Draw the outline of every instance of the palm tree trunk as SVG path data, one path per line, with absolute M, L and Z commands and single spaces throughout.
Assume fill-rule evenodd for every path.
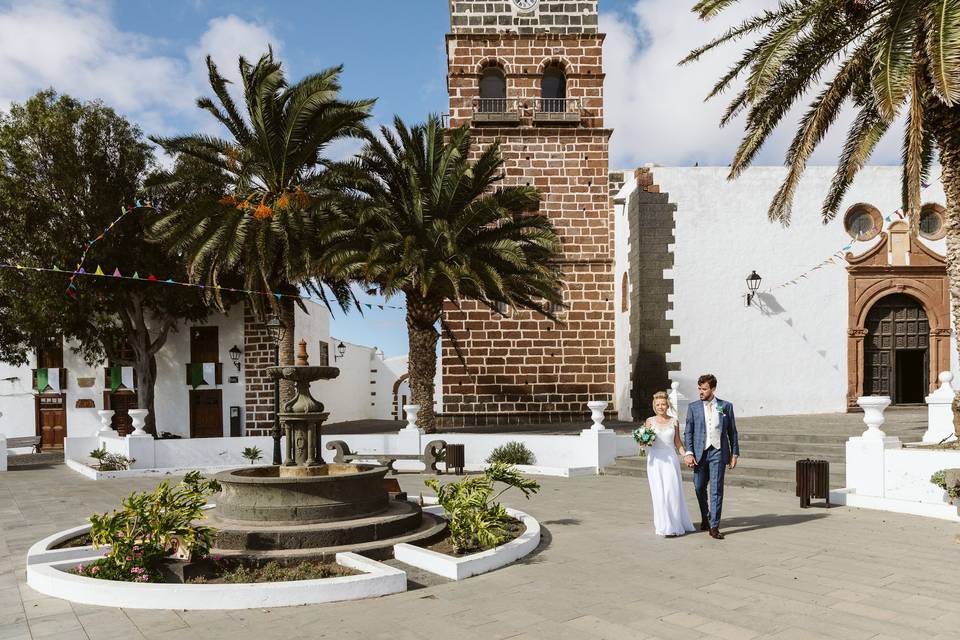
M 280 319 L 286 328 L 279 352 L 279 364 L 284 365 L 294 365 L 294 353 L 296 338 L 295 309 L 295 303 L 292 298 L 284 297 L 280 303 Z M 295 385 L 292 381 L 282 380 L 280 384 L 280 406 L 282 411 L 284 406 L 288 401 L 292 401 L 295 395 Z
M 940 160 L 943 168 L 942 179 L 947 199 L 946 228 L 946 260 L 950 294 L 952 322 L 953 328 L 960 327 L 960 107 L 943 107 L 931 109 L 933 118 L 931 118 L 940 153 Z M 960 392 L 954 398 L 952 405 L 955 434 L 960 438 Z M 960 340 L 956 345 L 960 352 Z
M 437 364 L 436 348 L 439 335 L 434 325 L 439 321 L 441 307 L 439 303 L 423 300 L 418 295 L 407 293 L 407 321 L 409 345 L 408 365 L 409 383 L 412 403 L 420 406 L 418 417 L 418 426 L 428 433 L 436 432 L 436 418 L 433 407 L 435 386 L 434 382 Z

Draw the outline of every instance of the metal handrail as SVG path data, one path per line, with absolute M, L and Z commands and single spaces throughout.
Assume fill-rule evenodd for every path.
M 577 98 L 536 98 L 534 105 L 534 112 L 539 113 L 580 113 L 580 100 Z
M 474 112 L 481 114 L 505 114 L 518 112 L 518 100 L 514 98 L 473 98 L 473 104 Z

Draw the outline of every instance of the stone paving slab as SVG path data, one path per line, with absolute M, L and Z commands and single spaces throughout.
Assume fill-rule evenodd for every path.
M 10 471 L 0 477 L 0 640 L 55 638 L 173 640 L 307 638 L 418 640 L 427 638 L 594 639 L 721 639 L 725 640 L 838 638 L 868 640 L 955 637 L 960 615 L 953 611 L 960 546 L 954 543 L 957 525 L 932 519 L 839 507 L 800 509 L 796 498 L 780 492 L 728 487 L 723 527 L 728 539 L 716 542 L 701 532 L 670 540 L 653 536 L 649 492 L 644 479 L 607 476 L 541 479 L 544 490 L 529 501 L 509 497 L 506 504 L 527 510 L 542 522 L 545 541 L 532 556 L 501 570 L 460 582 L 431 582 L 407 592 L 368 601 L 249 611 L 164 611 L 111 609 L 70 603 L 39 595 L 25 585 L 24 556 L 29 545 L 48 534 L 83 522 L 88 514 L 113 509 L 130 489 L 151 489 L 159 479 L 89 481 L 62 467 Z M 401 486 L 413 495 L 420 493 L 424 476 L 400 475 Z M 695 505 L 691 486 L 686 486 L 688 505 Z

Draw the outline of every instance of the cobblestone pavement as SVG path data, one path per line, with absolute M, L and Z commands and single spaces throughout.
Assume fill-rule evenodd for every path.
M 231 612 L 122 610 L 78 605 L 42 596 L 24 585 L 24 555 L 30 544 L 51 533 L 82 522 L 88 514 L 112 509 L 124 493 L 153 486 L 156 479 L 89 481 L 61 466 L 0 473 L 0 640 L 37 638 L 266 639 L 281 638 L 391 639 L 462 638 L 566 639 L 805 638 L 869 639 L 956 638 L 960 614 L 954 611 L 960 548 L 954 541 L 957 525 L 935 520 L 840 507 L 801 509 L 789 494 L 728 486 L 723 525 L 728 538 L 718 542 L 699 532 L 681 538 L 661 539 L 653 535 L 648 488 L 643 480 L 606 476 L 542 480 L 543 491 L 528 502 L 514 497 L 506 503 L 526 509 L 544 524 L 544 542 L 533 556 L 501 570 L 458 583 L 439 584 L 373 600 L 325 605 Z M 423 476 L 400 476 L 403 487 L 414 495 L 421 491 Z M 687 487 L 688 506 L 693 507 L 692 487 Z

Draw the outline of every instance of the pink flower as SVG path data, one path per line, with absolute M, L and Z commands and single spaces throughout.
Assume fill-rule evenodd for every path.
M 98 569 L 98 567 L 94 566 L 89 569 L 89 573 L 92 575 L 94 575 L 97 573 Z

